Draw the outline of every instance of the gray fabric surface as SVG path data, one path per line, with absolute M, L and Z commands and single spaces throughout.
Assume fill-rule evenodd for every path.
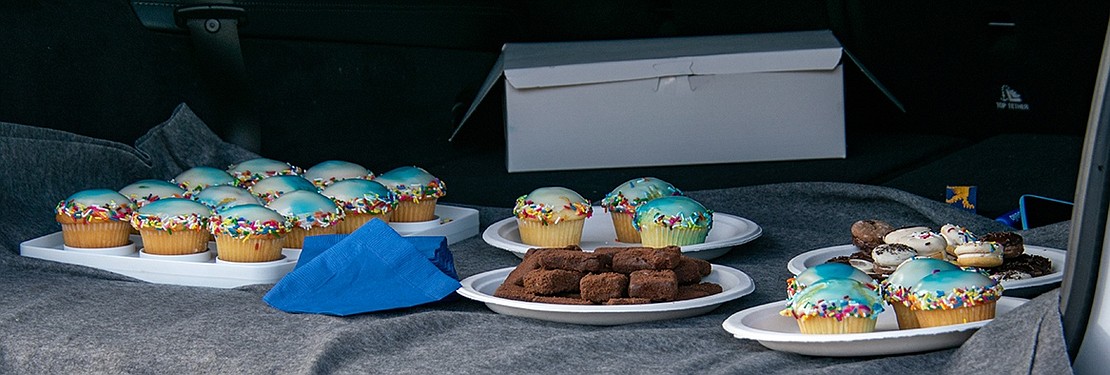
M 224 289 L 151 284 L 99 270 L 18 256 L 20 242 L 58 230 L 51 213 L 55 203 L 76 190 L 97 186 L 117 188 L 139 178 L 167 178 L 190 165 L 224 165 L 252 155 L 218 140 L 184 107 L 140 140 L 135 149 L 128 146 L 12 124 L 0 124 L 0 162 L 9 167 L 0 172 L 0 202 L 22 215 L 5 215 L 0 226 L 0 336 L 0 373 L 705 373 L 971 373 L 1065 373 L 1070 371 L 1062 340 L 1057 291 L 1048 292 L 1019 309 L 999 317 L 958 348 L 906 355 L 859 358 L 810 357 L 768 350 L 756 342 L 736 339 L 720 327 L 727 316 L 746 308 L 785 299 L 786 262 L 795 255 L 817 248 L 848 243 L 850 223 L 863 218 L 883 219 L 895 225 L 958 223 L 982 232 L 1004 229 L 1001 224 L 902 191 L 881 187 L 834 183 L 797 183 L 690 192 L 691 196 L 713 209 L 751 219 L 762 227 L 764 236 L 712 261 L 742 270 L 755 280 L 756 291 L 700 317 L 611 327 L 579 326 L 498 315 L 479 303 L 460 298 L 414 308 L 346 317 L 286 314 L 260 301 L 271 285 Z M 460 277 L 517 264 L 518 258 L 474 238 L 451 245 Z M 1023 232 L 1030 244 L 1066 248 L 1067 223 Z M 508 208 L 480 207 L 482 228 L 509 215 Z

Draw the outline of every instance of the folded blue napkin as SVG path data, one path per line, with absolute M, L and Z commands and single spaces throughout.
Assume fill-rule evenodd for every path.
M 460 287 L 451 254 L 444 237 L 402 237 L 383 221 L 374 219 L 349 235 L 333 235 L 311 236 L 306 238 L 297 265 L 264 296 L 263 300 L 275 308 L 292 313 L 314 313 L 342 316 L 414 306 L 444 299 Z

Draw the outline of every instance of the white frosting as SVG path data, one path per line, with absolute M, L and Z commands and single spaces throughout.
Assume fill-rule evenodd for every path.
M 890 244 L 882 244 L 872 250 L 872 258 L 876 266 L 883 271 L 893 271 L 904 262 L 917 256 L 919 254 L 913 249 L 900 246 L 893 246 Z
M 900 238 L 911 234 L 916 232 L 929 231 L 930 229 L 924 226 L 916 226 L 912 227 L 908 227 L 896 229 L 892 231 L 884 236 L 884 243 L 897 243 Z
M 943 254 L 947 247 L 947 243 L 944 237 L 939 234 L 926 229 L 925 231 L 914 232 L 896 239 L 894 243 L 904 244 L 911 247 L 917 251 L 918 255 L 932 257 L 936 257 L 938 253 Z

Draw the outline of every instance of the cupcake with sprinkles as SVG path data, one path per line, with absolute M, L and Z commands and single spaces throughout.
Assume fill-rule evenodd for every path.
M 185 191 L 185 197 L 192 197 L 202 190 L 211 186 L 224 185 L 234 185 L 238 181 L 226 171 L 214 167 L 206 166 L 197 166 L 184 171 L 173 178 L 170 182 L 176 184 Z
M 874 332 L 877 316 L 884 310 L 882 300 L 876 291 L 864 284 L 852 279 L 827 279 L 810 285 L 788 300 L 787 307 L 779 313 L 784 316 L 790 316 L 796 319 L 800 332 L 804 334 L 841 334 Z
M 249 187 L 249 191 L 260 199 L 263 203 L 268 203 L 284 194 L 291 192 L 300 190 L 318 192 L 316 185 L 304 178 L 298 175 L 281 175 L 267 178 L 258 181 Z
M 383 174 L 374 179 L 394 192 L 399 203 L 391 219 L 394 222 L 421 222 L 435 219 L 435 209 L 438 199 L 446 195 L 446 187 L 444 183 L 422 168 L 410 166 L 396 168 Z
M 143 179 L 128 185 L 119 190 L 119 193 L 127 197 L 134 203 L 137 209 L 148 203 L 164 198 L 181 198 L 185 196 L 185 190 L 173 183 L 167 181 L 151 179 Z
M 283 246 L 287 248 L 302 248 L 305 236 L 337 233 L 337 226 L 344 217 L 343 212 L 334 201 L 314 191 L 299 190 L 284 194 L 266 205 L 269 208 L 285 217 L 291 223 L 291 231 L 284 237 Z
M 335 182 L 350 179 L 356 179 L 371 180 L 375 177 L 374 173 L 361 165 L 347 161 L 335 160 L 328 160 L 317 164 L 307 169 L 304 174 L 305 178 L 313 183 L 322 190 L 326 187 Z
M 1003 288 L 999 282 L 973 270 L 947 270 L 925 276 L 912 288 L 910 296 L 918 323 L 923 328 L 965 323 L 993 319 L 996 311 L 996 302 L 1002 296 Z
M 897 267 L 880 285 L 884 299 L 895 311 L 898 323 L 899 329 L 911 329 L 919 327 L 913 305 L 913 300 L 909 297 L 912 289 L 920 280 L 926 276 L 943 271 L 960 270 L 960 267 L 946 261 L 925 257 L 919 257 L 908 260 Z
M 394 193 L 378 182 L 360 179 L 348 179 L 332 183 L 322 191 L 323 195 L 334 200 L 344 212 L 344 218 L 337 226 L 337 233 L 342 234 L 352 233 L 364 224 L 376 218 L 388 223 L 398 203 Z
M 208 229 L 215 238 L 217 249 L 218 259 L 231 262 L 267 262 L 281 259 L 283 238 L 290 230 L 291 225 L 287 219 L 280 214 L 263 206 L 255 204 L 244 204 L 217 211 L 209 218 Z
M 659 179 L 651 177 L 643 177 L 627 181 L 616 187 L 601 200 L 601 205 L 604 210 L 609 213 L 617 236 L 617 241 L 627 243 L 637 243 L 641 242 L 640 234 L 634 227 L 632 223 L 637 207 L 651 200 L 668 196 L 682 196 L 682 192 L 671 184 Z
M 207 229 L 207 224 L 211 214 L 211 210 L 203 204 L 185 198 L 165 198 L 148 204 L 135 211 L 130 222 L 133 228 L 137 229 L 143 240 L 143 251 L 148 254 L 165 255 L 181 255 L 199 253 L 206 251 L 210 234 Z
M 226 172 L 235 177 L 239 186 L 247 188 L 259 180 L 269 177 L 281 175 L 298 175 L 303 173 L 302 169 L 285 162 L 275 160 L 266 158 L 255 158 L 231 165 L 227 168 Z
M 591 203 L 573 190 L 562 187 L 541 187 L 517 199 L 513 209 L 522 242 L 529 245 L 547 247 L 560 247 L 580 244 L 585 221 L 593 213 Z
M 877 290 L 879 286 L 874 279 L 862 271 L 846 264 L 840 263 L 825 263 L 810 267 L 798 274 L 797 276 L 787 279 L 787 295 L 789 299 L 808 286 L 827 279 L 853 279 L 871 288 Z
M 216 211 L 244 204 L 253 204 L 262 205 L 263 203 L 259 198 L 246 189 L 237 186 L 229 185 L 218 185 L 216 186 L 211 186 L 202 190 L 192 197 L 194 200 L 207 206 Z
M 671 196 L 654 199 L 638 207 L 633 220 L 633 226 L 640 232 L 642 245 L 649 247 L 681 246 L 704 243 L 713 223 L 712 212 L 696 201 L 686 196 Z
M 104 248 L 128 245 L 131 231 L 130 219 L 135 206 L 132 201 L 116 191 L 108 189 L 90 189 L 77 192 L 58 203 L 55 210 L 56 220 L 62 227 L 64 245 L 76 248 Z

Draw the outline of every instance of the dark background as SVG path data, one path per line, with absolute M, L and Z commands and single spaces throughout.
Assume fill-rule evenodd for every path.
M 262 126 L 261 155 L 306 167 L 331 158 L 358 162 L 379 173 L 401 165 L 421 165 L 448 183 L 448 202 L 509 207 L 515 197 L 543 185 L 564 185 L 595 200 L 626 179 L 652 174 L 689 190 L 795 181 L 840 181 L 884 185 L 943 200 L 944 185 L 978 185 L 981 214 L 994 217 L 1016 207 L 1019 194 L 1033 193 L 1071 201 L 1081 145 L 1110 7 L 1106 2 L 992 2 L 896 3 L 845 1 L 383 1 L 310 2 L 268 1 L 243 2 L 249 17 L 240 32 L 251 109 Z M 904 105 L 903 113 L 853 66 L 846 70 L 848 159 L 506 174 L 500 97 L 489 96 L 454 142 L 446 141 L 492 65 L 502 43 L 642 38 L 808 30 L 829 29 Z M 153 126 L 165 120 L 178 103 L 187 103 L 218 134 L 227 136 L 231 121 L 221 106 L 219 88 L 203 70 L 189 35 L 157 19 L 179 1 L 140 2 L 139 14 L 152 15 L 145 26 L 129 1 L 93 0 L 79 2 L 14 0 L 0 3 L 0 121 L 51 128 L 131 144 Z M 1002 84 L 1019 91 L 1029 111 L 996 109 Z

